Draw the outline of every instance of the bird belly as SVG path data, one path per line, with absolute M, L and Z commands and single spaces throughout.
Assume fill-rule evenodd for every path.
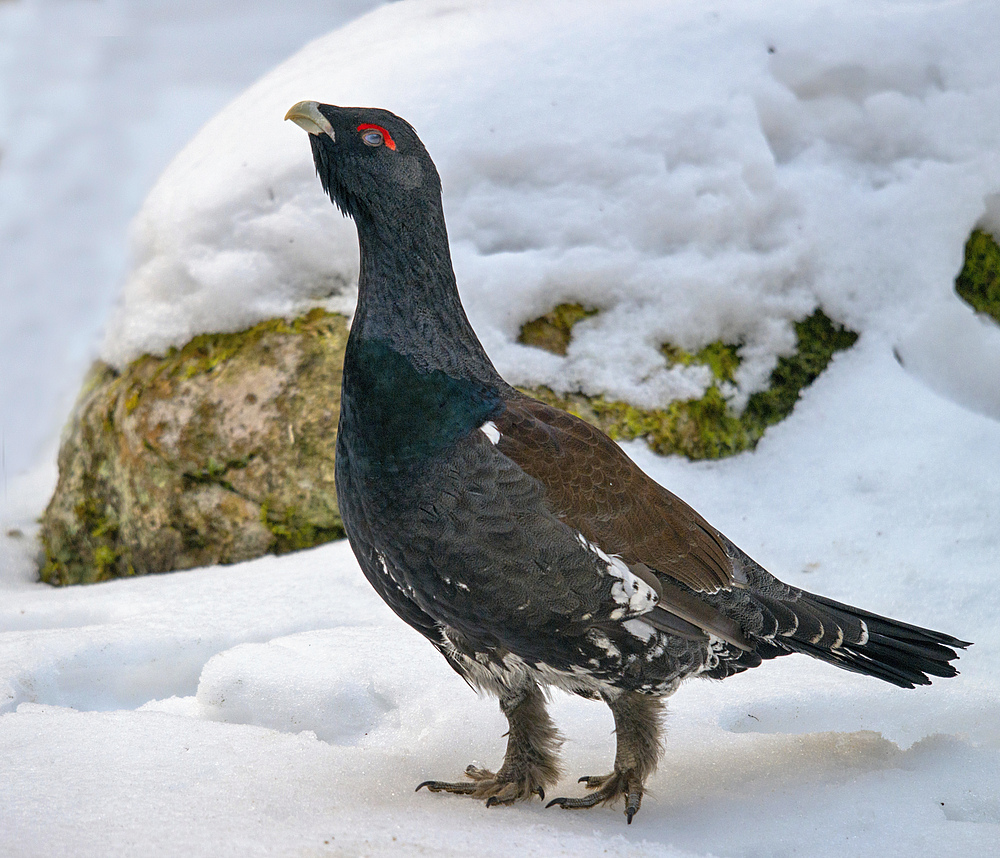
M 454 665 L 460 674 L 475 688 L 498 697 L 507 696 L 511 690 L 534 685 L 554 686 L 564 691 L 591 699 L 613 699 L 623 692 L 611 682 L 574 665 L 567 669 L 557 669 L 543 662 L 529 663 L 515 653 L 508 652 L 504 653 L 481 651 L 471 653 L 463 646 L 456 646 L 455 640 L 461 640 L 461 636 L 453 630 L 442 628 L 442 634 L 446 641 L 445 655 Z
M 624 653 L 601 631 L 594 628 L 585 636 L 579 651 L 580 662 L 554 665 L 540 659 L 529 659 L 508 650 L 479 648 L 460 633 L 445 626 L 438 626 L 445 644 L 441 651 L 457 671 L 475 688 L 502 697 L 527 683 L 558 688 L 563 691 L 590 699 L 614 700 L 626 690 L 663 697 L 672 694 L 684 679 L 702 673 L 718 663 L 710 650 L 667 635 L 672 640 L 658 642 L 643 653 L 633 651 Z

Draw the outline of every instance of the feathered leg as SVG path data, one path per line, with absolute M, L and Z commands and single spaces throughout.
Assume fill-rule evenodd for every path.
M 434 792 L 442 791 L 485 799 L 487 806 L 511 803 L 537 795 L 544 800 L 544 789 L 557 781 L 560 774 L 556 755 L 561 739 L 546 710 L 543 694 L 535 684 L 500 697 L 500 706 L 509 723 L 508 742 L 504 761 L 497 773 L 470 765 L 464 773 L 471 780 L 454 783 L 427 780 L 417 787 L 418 792 L 423 786 Z
M 603 776 L 584 776 L 578 781 L 595 791 L 583 798 L 555 798 L 548 806 L 558 805 L 566 809 L 589 808 L 601 803 L 610 803 L 621 797 L 625 797 L 625 812 L 629 825 L 640 807 L 645 779 L 655 770 L 662 749 L 661 734 L 663 701 L 659 698 L 626 691 L 615 699 L 607 701 L 615 719 L 617 747 L 613 773 Z

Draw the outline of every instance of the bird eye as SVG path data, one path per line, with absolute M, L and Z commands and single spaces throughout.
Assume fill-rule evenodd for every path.
M 361 138 L 364 143 L 371 147 L 379 147 L 384 145 L 391 150 L 396 150 L 396 145 L 389 132 L 384 128 L 379 125 L 364 123 L 357 126 L 357 131 L 361 133 Z

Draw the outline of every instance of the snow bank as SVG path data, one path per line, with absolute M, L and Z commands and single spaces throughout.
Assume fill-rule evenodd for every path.
M 353 225 L 337 214 L 319 189 L 302 133 L 281 119 L 289 104 L 301 99 L 389 107 L 414 123 L 440 168 L 460 287 L 473 323 L 498 366 L 513 381 L 603 393 L 648 406 L 701 389 L 697 370 L 667 369 L 657 347 L 668 340 L 691 350 L 717 338 L 744 342 L 739 395 L 745 396 L 765 382 L 777 356 L 795 345 L 790 323 L 820 304 L 835 319 L 861 331 L 878 331 L 927 382 L 978 409 L 1000 416 L 1000 373 L 981 373 L 983 363 L 1000 367 L 1000 337 L 958 300 L 952 287 L 965 239 L 975 224 L 1000 217 L 1000 56 L 996 50 L 1000 11 L 995 3 L 805 2 L 772 4 L 736 3 L 709 10 L 700 2 L 457 3 L 434 1 L 387 6 L 309 45 L 250 89 L 207 125 L 165 172 L 134 223 L 134 266 L 104 346 L 104 356 L 119 365 L 144 350 L 160 351 L 206 329 L 238 329 L 272 315 L 297 313 L 314 302 L 349 310 L 358 269 Z M 579 325 L 565 359 L 517 345 L 519 325 L 563 301 L 578 301 L 605 311 Z M 957 334 L 969 347 L 963 355 L 948 347 Z

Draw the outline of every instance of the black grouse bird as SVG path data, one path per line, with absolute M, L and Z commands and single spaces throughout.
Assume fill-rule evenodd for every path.
M 565 808 L 584 808 L 623 797 L 629 823 L 640 806 L 644 782 L 658 764 L 662 700 L 690 675 L 722 679 L 777 656 L 797 652 L 907 688 L 958 673 L 950 663 L 967 643 L 945 634 L 905 624 L 790 587 L 777 580 L 680 499 L 643 474 L 611 439 L 587 423 L 518 392 L 499 376 L 470 325 L 459 298 L 450 257 L 438 172 L 411 125 L 386 110 L 338 107 L 304 100 L 285 115 L 307 131 L 322 188 L 358 229 L 361 261 L 358 304 L 346 350 L 335 473 L 340 512 L 353 550 L 369 583 L 400 617 L 424 635 L 470 685 L 496 695 L 510 726 L 505 759 L 496 773 L 470 765 L 461 782 L 426 781 L 420 787 L 483 798 L 489 806 L 543 795 L 559 779 L 557 732 L 545 709 L 544 685 L 608 703 L 616 725 L 617 752 L 611 774 L 582 778 L 590 794 L 551 801 Z

